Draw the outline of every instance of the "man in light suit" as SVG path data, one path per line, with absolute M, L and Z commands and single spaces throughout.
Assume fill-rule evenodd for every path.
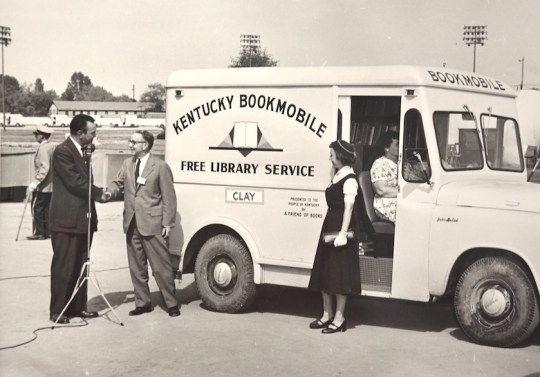
M 124 211 L 123 226 L 126 238 L 129 267 L 135 294 L 135 309 L 129 312 L 130 316 L 140 315 L 152 311 L 151 297 L 148 282 L 148 262 L 149 262 L 166 306 L 171 317 L 175 317 L 180 315 L 178 304 L 175 294 L 174 275 L 170 254 L 168 248 L 168 239 L 171 228 L 175 223 L 177 205 L 171 169 L 164 161 L 150 154 L 155 139 L 149 131 L 137 131 L 131 137 L 128 144 L 134 156 L 125 160 L 116 178 L 111 185 L 111 194 L 114 199 L 124 197 Z
M 51 266 L 51 290 L 50 317 L 51 321 L 64 324 L 69 322 L 69 317 L 93 318 L 98 316 L 97 312 L 87 312 L 87 283 L 79 290 L 63 316 L 59 317 L 75 289 L 77 281 L 84 264 L 88 257 L 88 237 L 92 241 L 93 234 L 97 229 L 97 214 L 95 208 L 95 199 L 103 203 L 107 198 L 103 189 L 92 184 L 89 167 L 90 161 L 83 150 L 90 146 L 96 134 L 96 126 L 92 117 L 84 114 L 78 114 L 72 120 L 70 126 L 70 136 L 55 148 L 52 161 L 53 190 L 52 194 L 49 217 L 53 255 Z M 90 228 L 88 215 L 91 208 L 91 219 Z
M 33 235 L 26 238 L 29 240 L 44 240 L 50 237 L 49 222 L 49 209 L 52 192 L 52 171 L 51 166 L 52 158 L 55 146 L 49 139 L 54 130 L 40 124 L 33 133 L 39 145 L 34 158 L 34 177 L 28 187 L 29 192 L 32 192 L 33 230 Z

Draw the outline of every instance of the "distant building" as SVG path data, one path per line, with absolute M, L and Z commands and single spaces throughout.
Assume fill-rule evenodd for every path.
M 118 117 L 130 114 L 143 117 L 153 108 L 154 104 L 146 102 L 110 102 L 88 101 L 54 101 L 49 110 L 49 116 L 56 115 L 66 115 L 71 117 L 78 114 L 98 115 L 104 117 Z

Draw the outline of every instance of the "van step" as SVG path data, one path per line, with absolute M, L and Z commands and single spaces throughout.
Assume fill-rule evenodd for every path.
M 373 291 L 391 293 L 392 281 L 392 274 L 393 258 L 378 258 L 361 255 L 359 256 L 360 270 L 360 274 L 362 290 L 366 290 Z

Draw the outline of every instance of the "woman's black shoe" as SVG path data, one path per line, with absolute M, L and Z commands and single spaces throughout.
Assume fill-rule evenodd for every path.
M 331 322 L 332 324 L 332 319 L 329 320 L 325 322 L 323 322 L 319 319 L 317 319 L 309 324 L 310 329 L 319 329 L 326 328 Z
M 324 334 L 329 334 L 339 332 L 345 332 L 346 330 L 346 320 L 344 320 L 340 326 L 338 326 L 332 322 L 329 326 L 323 329 L 322 332 Z

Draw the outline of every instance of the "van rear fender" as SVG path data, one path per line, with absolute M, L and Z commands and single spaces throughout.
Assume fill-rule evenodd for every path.
M 228 234 L 234 237 L 244 244 L 249 251 L 253 262 L 255 283 L 259 285 L 261 277 L 260 265 L 256 262 L 259 258 L 259 251 L 252 237 L 242 225 L 234 220 L 221 218 L 217 220 L 200 225 L 195 229 L 199 229 L 190 239 L 186 247 L 183 255 L 182 270 L 183 273 L 193 273 L 197 256 L 201 248 L 206 241 L 216 235 L 221 234 Z
M 535 287 L 536 295 L 539 296 L 539 290 L 535 274 L 530 268 L 528 263 L 519 255 L 511 251 L 495 248 L 486 248 L 479 247 L 475 248 L 472 248 L 463 252 L 454 263 L 446 281 L 445 295 L 452 294 L 461 275 L 465 270 L 468 267 L 473 263 L 481 258 L 498 256 L 512 261 L 519 265 L 529 277 L 534 287 Z

